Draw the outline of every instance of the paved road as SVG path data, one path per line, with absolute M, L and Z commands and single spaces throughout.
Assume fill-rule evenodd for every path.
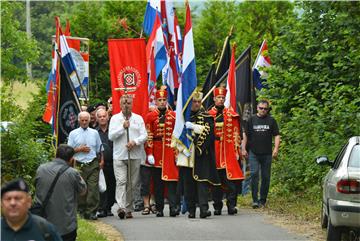
M 188 219 L 186 215 L 181 215 L 175 218 L 168 216 L 168 207 L 165 207 L 165 217 L 161 218 L 157 218 L 154 214 L 144 216 L 139 212 L 134 213 L 134 219 L 120 220 L 117 216 L 100 219 L 104 222 L 113 226 L 123 234 L 125 241 L 136 240 L 226 240 L 309 240 L 304 237 L 295 235 L 280 227 L 272 225 L 266 218 L 267 217 L 259 212 L 255 212 L 250 209 L 240 209 L 238 214 L 234 216 L 227 215 L 227 211 L 225 207 L 221 216 L 212 216 L 206 219 L 202 219 L 198 218 L 199 212 L 197 208 L 197 219 Z

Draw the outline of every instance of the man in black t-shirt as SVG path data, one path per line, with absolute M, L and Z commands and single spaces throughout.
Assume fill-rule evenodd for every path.
M 242 155 L 249 158 L 250 166 L 251 184 L 253 204 L 252 203 L 253 208 L 263 207 L 265 206 L 270 184 L 271 166 L 272 158 L 277 158 L 280 142 L 280 138 L 279 129 L 276 120 L 268 114 L 269 108 L 269 102 L 265 100 L 261 100 L 257 106 L 257 114 L 249 118 L 249 119 L 244 128 L 242 146 Z M 261 178 L 260 199 L 258 199 L 258 193 L 259 173 L 261 170 Z M 272 151 L 272 140 L 274 136 L 274 148 Z M 246 147 L 248 147 L 249 153 L 247 152 Z

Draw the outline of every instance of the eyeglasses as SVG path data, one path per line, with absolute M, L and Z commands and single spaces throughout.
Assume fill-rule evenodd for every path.
M 270 108 L 262 107 L 257 107 L 261 110 L 266 110 L 266 111 Z

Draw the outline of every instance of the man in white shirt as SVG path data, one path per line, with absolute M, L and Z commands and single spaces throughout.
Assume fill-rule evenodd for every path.
M 133 103 L 132 96 L 128 95 L 123 95 L 120 100 L 121 112 L 113 116 L 110 121 L 109 132 L 109 139 L 113 141 L 113 153 L 114 171 L 116 182 L 116 200 L 119 206 L 118 215 L 120 219 L 129 218 L 133 217 L 131 213 L 133 210 L 133 193 L 139 180 L 139 174 L 141 159 L 145 159 L 144 143 L 147 139 L 147 133 L 142 116 L 132 113 L 132 105 Z
M 97 218 L 96 213 L 99 203 L 99 192 L 98 188 L 99 172 L 99 168 L 103 169 L 104 162 L 100 152 L 102 151 L 101 140 L 99 134 L 96 130 L 89 127 L 90 119 L 90 114 L 84 111 L 79 113 L 78 119 L 80 127 L 70 132 L 68 140 L 68 145 L 74 148 L 75 152 L 74 159 L 76 160 L 75 167 L 79 169 L 81 174 L 87 185 L 88 189 L 87 193 L 79 198 L 79 210 L 85 219 L 96 220 Z

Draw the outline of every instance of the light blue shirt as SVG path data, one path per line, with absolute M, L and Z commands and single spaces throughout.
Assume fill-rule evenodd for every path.
M 68 145 L 73 146 L 71 147 L 76 148 L 82 145 L 86 145 L 86 146 L 90 147 L 90 152 L 87 153 L 83 152 L 79 152 L 74 155 L 75 160 L 82 163 L 88 163 L 92 161 L 93 159 L 97 157 L 97 153 L 100 153 L 102 147 L 101 145 L 102 143 L 99 135 L 97 130 L 90 128 L 89 127 L 84 130 L 84 129 L 80 127 L 70 132 L 68 140 Z

